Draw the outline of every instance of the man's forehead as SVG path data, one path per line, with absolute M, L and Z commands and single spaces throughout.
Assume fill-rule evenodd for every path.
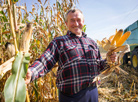
M 81 11 L 77 9 L 73 10 L 68 11 L 65 17 L 66 22 L 68 19 L 75 17 L 73 18 L 79 18 L 84 20 L 84 17 Z

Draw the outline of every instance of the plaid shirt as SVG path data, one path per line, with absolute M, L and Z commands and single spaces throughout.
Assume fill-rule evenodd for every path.
M 83 33 L 82 37 L 79 37 L 69 31 L 68 31 L 66 35 L 65 36 L 61 36 L 54 39 L 53 40 L 49 45 L 43 54 L 42 54 L 40 58 L 35 61 L 29 68 L 31 69 L 32 73 L 32 81 L 35 80 L 35 79 L 43 76 L 50 71 L 53 66 L 58 62 L 59 67 L 58 67 L 56 84 L 57 84 L 58 89 L 62 92 L 66 94 L 71 95 L 75 94 L 81 90 L 89 86 L 89 85 L 92 81 L 94 77 L 98 75 L 100 70 L 104 69 L 105 62 L 106 61 L 101 59 L 100 53 L 96 43 L 91 39 L 87 37 L 85 33 Z

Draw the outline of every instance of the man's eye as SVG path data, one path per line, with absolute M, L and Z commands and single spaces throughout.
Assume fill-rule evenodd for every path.
M 74 20 L 71 20 L 71 22 L 74 22 Z
M 76 20 L 79 22 L 80 22 L 80 19 Z

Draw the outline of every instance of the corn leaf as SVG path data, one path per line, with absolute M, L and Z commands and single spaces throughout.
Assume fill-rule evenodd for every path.
M 84 25 L 82 29 L 85 33 L 86 31 L 86 25 Z
M 18 2 L 18 0 L 12 0 L 13 4 L 14 3 Z
M 0 16 L 1 14 L 0 18 L 0 22 L 1 21 L 7 22 L 8 20 L 3 11 L 0 11 Z
M 5 102 L 25 102 L 26 96 L 26 88 L 24 78 L 26 76 L 29 60 L 30 62 L 30 54 L 28 53 L 23 54 L 22 52 L 19 52 L 16 57 L 14 63 L 13 61 L 12 70 L 12 75 L 7 79 L 4 89 Z

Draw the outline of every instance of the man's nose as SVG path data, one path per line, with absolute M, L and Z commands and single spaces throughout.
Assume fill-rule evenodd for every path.
M 79 24 L 76 20 L 75 22 L 75 26 L 78 26 Z

